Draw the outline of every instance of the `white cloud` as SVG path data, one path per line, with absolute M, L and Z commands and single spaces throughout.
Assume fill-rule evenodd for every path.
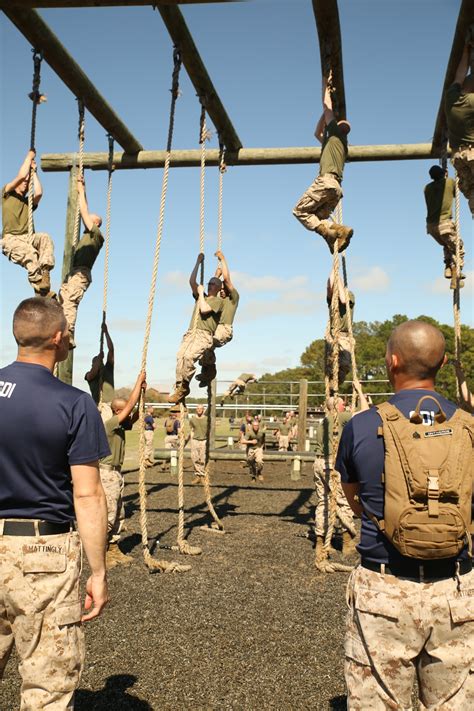
M 174 271 L 164 274 L 163 280 L 165 284 L 178 287 L 182 287 L 188 285 L 189 279 L 189 274 L 187 277 L 182 271 Z
M 231 274 L 233 282 L 242 293 L 271 292 L 282 292 L 307 286 L 309 281 L 307 276 L 303 275 L 297 275 L 287 279 L 271 275 L 264 275 L 260 276 L 232 270 Z M 184 287 L 188 285 L 189 276 L 180 271 L 173 271 L 165 274 L 163 280 L 165 284 L 177 287 Z
M 289 292 L 285 292 L 272 299 L 262 300 L 253 299 L 247 302 L 243 307 L 239 315 L 239 319 L 241 322 L 257 320 L 264 317 L 281 316 L 291 314 L 299 316 L 311 314 L 325 306 L 325 302 L 321 293 L 317 293 L 308 289 L 295 289 Z
M 144 327 L 144 323 L 143 320 L 122 318 L 111 321 L 109 325 L 111 332 L 115 331 L 136 332 L 143 331 Z
M 388 289 L 390 282 L 390 278 L 386 272 L 379 266 L 373 266 L 363 270 L 358 271 L 351 279 L 350 285 L 361 291 L 385 291 Z

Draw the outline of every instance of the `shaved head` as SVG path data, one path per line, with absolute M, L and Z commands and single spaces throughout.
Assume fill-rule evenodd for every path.
M 56 300 L 42 297 L 34 297 L 22 301 L 15 311 L 13 319 L 13 334 L 17 344 L 21 348 L 31 349 L 39 352 L 52 348 L 51 339 L 59 332 L 67 332 L 67 324 L 62 307 Z
M 125 399 L 121 398 L 116 398 L 111 402 L 111 407 L 114 412 L 122 410 L 126 406 L 127 402 Z
M 418 380 L 435 379 L 437 373 L 444 362 L 445 354 L 445 338 L 439 329 L 428 323 L 417 320 L 412 320 L 403 323 L 394 329 L 387 344 L 387 357 L 396 356 L 399 362 L 398 370 L 405 375 Z

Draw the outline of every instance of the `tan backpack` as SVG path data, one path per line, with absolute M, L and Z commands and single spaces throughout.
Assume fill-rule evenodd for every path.
M 387 402 L 376 407 L 384 423 L 378 430 L 378 436 L 383 436 L 385 451 L 384 474 L 384 520 L 379 520 L 371 515 L 371 519 L 403 556 L 420 559 L 440 559 L 456 556 L 467 543 L 471 555 L 471 505 L 474 471 L 474 419 L 459 408 L 448 422 L 439 402 L 433 396 L 425 396 L 420 399 L 412 416 L 409 420 L 394 406 Z M 435 417 L 435 425 L 426 426 L 420 413 L 420 406 L 425 399 L 435 401 L 439 409 Z

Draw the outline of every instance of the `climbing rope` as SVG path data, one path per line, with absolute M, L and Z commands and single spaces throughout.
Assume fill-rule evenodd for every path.
M 34 66 L 32 86 L 32 90 L 28 97 L 32 100 L 32 111 L 30 141 L 30 150 L 35 151 L 36 133 L 37 111 L 38 105 L 46 100 L 46 97 L 40 93 L 41 67 L 41 63 L 43 58 L 42 53 L 33 48 L 33 62 Z M 34 183 L 31 168 L 30 170 L 28 189 L 28 237 L 30 241 L 33 239 L 34 228 L 33 221 L 34 195 Z
M 223 178 L 227 168 L 225 161 L 225 149 L 224 145 L 220 140 L 219 147 L 219 174 L 218 197 L 218 214 L 217 237 L 217 248 L 220 252 L 222 248 L 223 201 Z
M 83 178 L 83 159 L 84 149 L 85 127 L 85 111 L 83 99 L 78 98 L 78 109 L 79 121 L 78 128 L 79 150 L 79 155 L 78 178 Z M 77 204 L 73 232 L 73 253 L 79 240 L 80 228 L 80 204 L 78 199 Z
M 153 263 L 151 283 L 148 301 L 148 307 L 143 344 L 141 365 L 142 371 L 146 369 L 148 351 L 157 279 L 160 251 L 163 232 L 165 208 L 169 173 L 176 103 L 179 95 L 179 73 L 181 66 L 181 55 L 175 47 L 173 55 L 174 67 L 172 77 L 171 100 L 166 154 L 163 175 L 158 224 Z M 155 560 L 151 556 L 148 545 L 147 496 L 145 477 L 145 448 L 144 395 L 142 390 L 139 405 L 139 429 L 140 433 L 139 446 L 139 480 L 140 522 L 144 562 L 151 571 L 172 572 L 183 572 L 189 570 L 191 566 L 183 566 L 173 562 Z
M 461 353 L 461 326 L 460 303 L 461 245 L 460 220 L 460 199 L 459 180 L 456 173 L 455 186 L 455 221 L 456 235 L 455 239 L 456 243 L 455 258 L 455 287 L 453 291 L 453 305 L 454 327 L 454 359 L 459 362 Z M 460 401 L 460 392 L 458 379 L 456 379 L 457 397 Z

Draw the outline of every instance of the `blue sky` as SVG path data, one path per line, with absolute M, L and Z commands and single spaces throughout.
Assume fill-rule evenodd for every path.
M 332 259 L 322 239 L 305 230 L 291 214 L 292 207 L 319 169 L 315 166 L 230 167 L 224 178 L 224 249 L 242 297 L 233 341 L 218 353 L 219 380 L 233 379 L 242 371 L 264 372 L 297 365 L 300 355 L 312 339 L 323 337 L 327 313 L 323 292 Z M 245 147 L 301 146 L 314 144 L 313 130 L 320 113 L 321 82 L 316 29 L 310 0 L 254 0 L 250 2 L 181 7 L 213 81 Z M 352 125 L 351 144 L 417 143 L 431 141 L 460 0 L 356 0 L 340 0 L 347 111 Z M 381 321 L 399 312 L 412 317 L 423 312 L 445 323 L 452 323 L 452 296 L 442 275 L 442 250 L 425 232 L 424 186 L 431 161 L 348 164 L 344 180 L 344 220 L 356 230 L 348 255 L 349 281 L 357 296 L 356 320 Z M 162 149 L 166 142 L 173 46 L 157 11 L 139 7 L 39 11 L 42 16 L 146 149 Z M 139 368 L 157 223 L 162 170 L 115 171 L 112 204 L 110 280 L 108 320 L 117 350 L 117 385 L 131 385 Z M 175 169 L 171 173 L 148 366 L 148 383 L 167 390 L 173 382 L 175 354 L 193 309 L 186 281 L 199 247 L 199 169 Z M 32 64 L 29 45 L 3 14 L 0 18 L 1 61 L 0 168 L 2 184 L 13 178 L 28 147 Z M 77 109 L 75 99 L 45 63 L 41 85 L 49 100 L 38 110 L 37 153 L 77 150 Z M 83 387 L 83 374 L 98 346 L 102 298 L 103 254 L 95 265 L 93 283 L 80 306 L 76 336 L 74 384 Z M 52 280 L 58 289 L 61 269 L 68 176 L 64 173 L 41 173 L 45 194 L 35 217 L 36 229 L 50 232 L 56 244 L 57 265 Z M 15 349 L 10 327 L 12 311 L 20 300 L 30 295 L 25 271 L 0 258 L 0 363 L 14 359 Z M 176 122 L 174 148 L 197 148 L 199 108 L 192 85 L 183 70 Z M 206 232 L 207 276 L 215 267 L 217 216 L 217 168 L 209 168 L 206 177 Z M 467 254 L 468 283 L 463 294 L 463 322 L 473 325 L 472 222 L 466 202 L 462 199 L 461 226 Z M 105 215 L 106 173 L 86 173 L 90 209 Z M 107 150 L 104 129 L 87 113 L 86 151 Z M 209 147 L 218 147 L 215 133 Z

